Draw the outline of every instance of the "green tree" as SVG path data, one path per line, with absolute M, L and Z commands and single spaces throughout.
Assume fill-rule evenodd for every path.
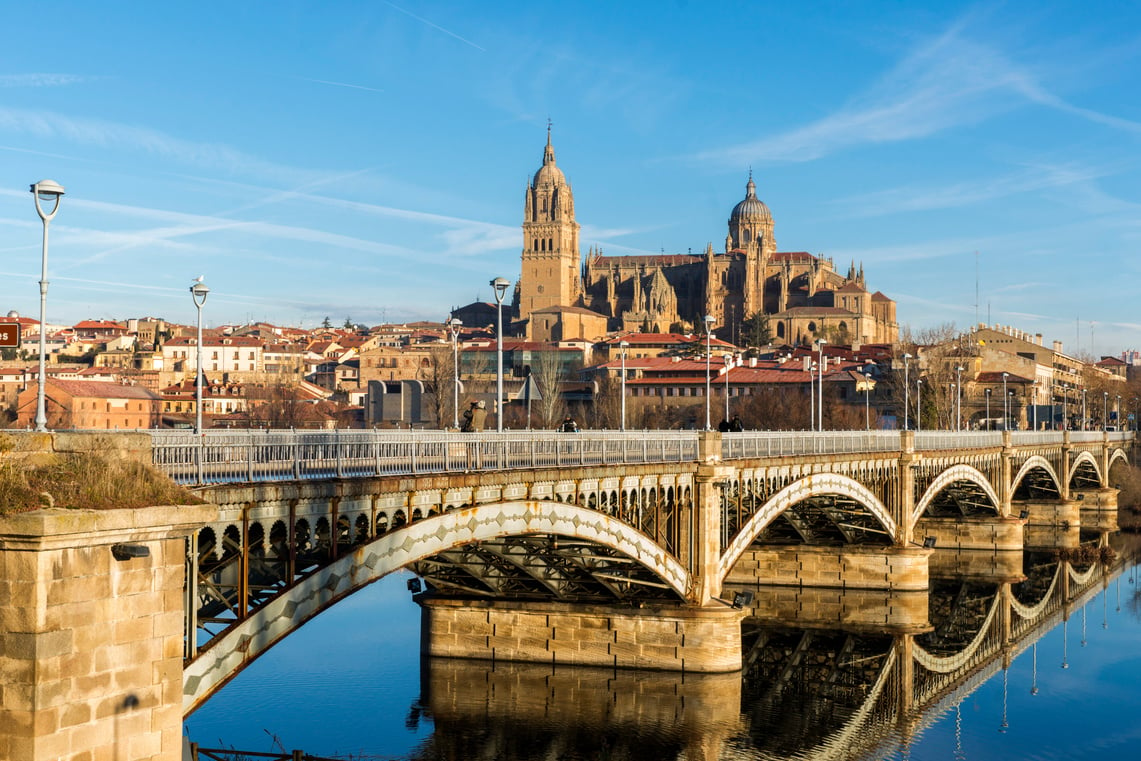
M 743 336 L 745 345 L 751 351 L 756 348 L 768 345 L 771 341 L 771 336 L 768 315 L 763 312 L 758 311 L 749 316 L 743 323 L 744 331 Z
M 325 329 L 331 329 L 331 322 L 329 316 L 325 316 L 322 322 L 321 327 Z

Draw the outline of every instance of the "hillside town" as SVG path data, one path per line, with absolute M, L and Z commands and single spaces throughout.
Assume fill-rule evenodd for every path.
M 1065 351 L 1063 343 L 1004 324 L 900 330 L 894 299 L 869 288 L 863 265 L 852 261 L 843 275 L 831 259 L 803 251 L 777 249 L 773 212 L 759 197 L 750 171 L 744 197 L 729 212 L 723 251 L 610 257 L 594 246 L 582 261 L 573 190 L 556 160 L 549 124 L 541 164 L 525 188 L 520 275 L 515 283 L 501 277 L 490 280 L 496 299 L 454 307 L 443 321 L 358 326 L 347 316 L 338 328 L 328 317 L 314 330 L 267 324 L 183 325 L 156 316 L 47 325 L 12 310 L 0 323 L 6 348 L 0 349 L 0 424 L 24 429 L 36 423 L 43 363 L 43 416 L 51 429 L 264 428 L 460 428 L 463 412 L 479 408 L 484 425 L 498 429 L 554 429 L 564 424 L 595 429 L 721 428 L 822 430 L 900 428 L 958 430 L 1119 428 L 1135 422 L 1141 391 L 1137 351 L 1095 358 Z M 200 319 L 208 289 L 200 278 L 191 289 Z
M 889 344 L 775 343 L 762 333 L 733 342 L 716 334 L 616 332 L 596 338 L 537 341 L 503 336 L 503 428 L 555 429 L 569 415 L 583 428 L 699 428 L 704 426 L 707 399 L 715 424 L 737 417 L 747 429 L 811 429 L 821 415 L 812 408 L 822 397 L 823 429 L 903 428 L 940 429 L 1069 429 L 1131 426 L 1139 403 L 1137 365 L 1129 355 L 1091 359 L 1068 355 L 1061 344 L 1008 327 L 978 325 L 960 333 L 949 328 Z M 217 326 L 202 332 L 202 425 L 213 428 L 452 428 L 472 402 L 484 401 L 491 427 L 496 424 L 497 339 L 493 324 L 468 325 L 455 316 L 438 323 L 325 326 L 307 330 L 263 324 Z M 193 427 L 197 413 L 196 371 L 199 352 L 195 327 L 142 317 L 123 321 L 87 320 L 69 326 L 47 325 L 46 414 L 51 429 L 141 429 Z M 4 350 L 0 368 L 0 406 L 5 427 L 30 428 L 37 408 L 39 322 L 10 313 L 3 321 L 19 326 L 20 346 Z M 481 305 L 470 305 L 454 313 L 472 316 Z

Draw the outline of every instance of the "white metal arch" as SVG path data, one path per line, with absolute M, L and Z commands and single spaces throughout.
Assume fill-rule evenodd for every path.
M 1011 493 L 1013 493 L 1026 474 L 1032 469 L 1037 467 L 1041 468 L 1047 472 L 1053 480 L 1056 487 L 1059 493 L 1064 493 L 1064 485 L 1050 462 L 1040 455 L 1033 455 L 1026 460 L 1016 475 L 1012 478 L 1011 487 Z
M 958 481 L 969 481 L 981 487 L 995 506 L 997 512 L 1000 508 L 1001 503 L 993 487 L 983 473 L 972 466 L 959 464 L 952 466 L 941 472 L 930 484 L 922 497 L 917 503 L 910 520 L 912 526 L 914 526 L 935 497 L 948 486 Z
M 875 494 L 857 481 L 846 476 L 829 473 L 818 473 L 803 477 L 774 494 L 741 529 L 727 547 L 718 564 L 718 578 L 723 580 L 749 546 L 769 523 L 790 507 L 810 497 L 835 494 L 852 498 L 866 507 L 892 537 L 896 536 L 897 527 L 889 512 Z
M 1129 460 L 1128 456 L 1122 448 L 1116 448 L 1111 453 L 1109 461 L 1109 466 L 1111 471 L 1114 464 L 1119 460 L 1123 460 L 1128 464 Z
M 590 510 L 552 501 L 529 500 L 501 503 L 492 503 L 436 515 L 384 535 L 309 576 L 228 631 L 184 669 L 183 715 L 188 715 L 235 674 L 304 623 L 347 596 L 390 573 L 436 553 L 473 542 L 531 534 L 554 534 L 593 541 L 629 555 L 655 573 L 681 596 L 685 595 L 689 581 L 688 570 L 656 543 L 627 525 Z
M 1068 470 L 1066 481 L 1067 487 L 1075 474 L 1079 466 L 1082 462 L 1089 462 L 1097 473 L 1100 483 L 1104 484 L 1106 481 L 1105 477 L 1101 472 L 1096 458 L 1088 451 L 1081 451 L 1075 458 Z
M 965 649 L 953 655 L 947 656 L 940 656 L 931 653 L 917 643 L 914 648 L 914 657 L 915 661 L 929 671 L 946 674 L 955 672 L 968 664 L 975 656 L 977 652 L 984 644 L 1003 603 L 1003 595 L 996 595 L 987 614 L 985 620 L 972 641 Z

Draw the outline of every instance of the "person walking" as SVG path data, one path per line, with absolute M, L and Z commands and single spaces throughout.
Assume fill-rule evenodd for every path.
M 463 412 L 464 421 L 461 427 L 461 431 L 466 432 L 479 432 L 483 430 L 486 419 L 486 403 L 481 400 L 477 401 L 470 401 L 468 409 Z

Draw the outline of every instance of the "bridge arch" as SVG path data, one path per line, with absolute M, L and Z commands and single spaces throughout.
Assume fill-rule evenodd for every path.
M 1071 488 L 1075 487 L 1074 480 L 1083 472 L 1087 473 L 1092 470 L 1096 477 L 1099 486 L 1105 483 L 1105 479 L 1099 468 L 1097 460 L 1089 451 L 1082 451 L 1076 456 L 1067 473 L 1067 483 Z
M 387 533 L 301 580 L 285 594 L 277 596 L 220 636 L 184 668 L 183 715 L 191 713 L 234 675 L 305 622 L 360 589 L 394 571 L 448 549 L 509 536 L 550 534 L 587 540 L 626 554 L 658 576 L 679 598 L 684 598 L 689 586 L 688 570 L 645 535 L 628 526 L 591 510 L 554 501 L 528 500 L 486 504 L 441 514 L 408 525 L 403 531 Z
M 933 480 L 917 503 L 910 520 L 913 526 L 932 504 L 936 497 L 953 484 L 964 481 L 972 484 L 984 493 L 994 507 L 997 514 L 1001 503 L 993 487 L 984 474 L 972 466 L 959 464 L 952 466 L 943 471 Z
M 929 671 L 942 674 L 954 673 L 970 664 L 980 649 L 985 645 L 997 622 L 1004 602 L 1001 594 L 995 594 L 992 599 L 986 614 L 975 631 L 973 637 L 962 650 L 948 655 L 943 655 L 933 652 L 924 646 L 917 640 L 914 647 L 914 658 L 917 663 Z
M 897 526 L 887 509 L 873 492 L 852 478 L 838 474 L 818 473 L 805 476 L 775 493 L 742 527 L 723 552 L 718 565 L 718 579 L 725 579 L 733 567 L 752 543 L 774 519 L 793 506 L 812 497 L 836 494 L 861 503 L 891 537 L 896 537 Z
M 1059 494 L 1063 493 L 1063 483 L 1053 466 L 1047 459 L 1039 455 L 1033 455 L 1028 458 L 1012 479 L 1011 488 L 1011 494 L 1015 493 L 1022 482 L 1031 472 L 1037 470 L 1044 471 L 1052 481 L 1055 491 Z
M 1119 461 L 1124 461 L 1127 465 L 1129 462 L 1129 458 L 1123 449 L 1119 448 L 1114 448 L 1111 453 L 1109 460 L 1109 466 L 1111 471 L 1116 463 Z

